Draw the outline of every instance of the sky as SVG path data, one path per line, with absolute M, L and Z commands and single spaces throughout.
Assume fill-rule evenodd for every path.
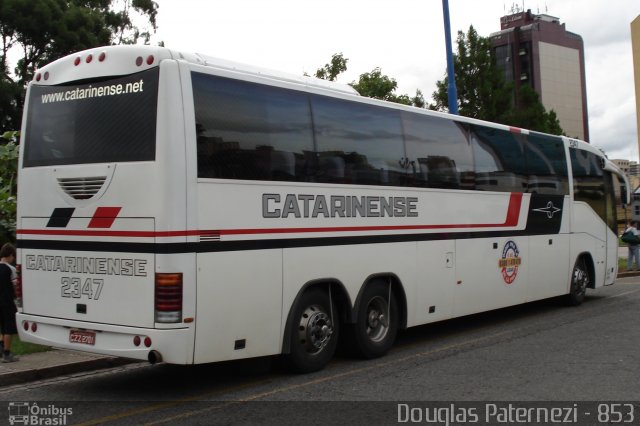
M 305 72 L 312 74 L 329 61 L 334 53 L 342 53 L 348 60 L 348 69 L 337 81 L 346 84 L 357 80 L 359 75 L 380 66 L 382 73 L 398 81 L 397 93 L 413 95 L 419 88 L 429 102 L 436 82 L 444 77 L 446 70 L 446 54 L 444 34 L 442 0 L 154 0 L 159 4 L 158 28 L 152 42 L 164 41 L 167 47 L 188 52 L 194 52 L 300 75 Z M 585 49 L 589 126 L 591 143 L 604 150 L 611 159 L 626 159 L 638 161 L 638 152 L 630 24 L 640 13 L 640 0 L 448 0 L 453 41 L 458 31 L 466 32 L 471 24 L 482 37 L 500 30 L 500 17 L 511 13 L 513 6 L 558 17 L 568 30 L 583 37 Z

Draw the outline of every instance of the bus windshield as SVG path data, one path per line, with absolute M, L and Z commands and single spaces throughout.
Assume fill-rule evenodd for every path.
M 32 85 L 30 92 L 25 142 L 24 167 L 115 162 L 155 161 L 155 144 L 159 69 L 157 67 L 138 73 L 99 81 L 81 82 L 52 86 Z

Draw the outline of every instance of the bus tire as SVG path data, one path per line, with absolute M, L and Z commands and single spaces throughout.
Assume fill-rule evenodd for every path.
M 320 288 L 314 288 L 304 292 L 296 304 L 290 329 L 291 348 L 286 357 L 288 369 L 298 373 L 307 373 L 320 370 L 326 366 L 334 355 L 337 346 L 339 330 L 338 313 L 335 306 L 331 306 L 331 302 L 328 293 Z
M 350 334 L 352 338 L 352 348 L 354 353 L 366 359 L 376 358 L 385 355 L 392 346 L 396 338 L 399 318 L 397 304 L 389 283 L 382 280 L 377 280 L 367 285 L 364 291 L 358 309 L 356 323 L 351 326 Z
M 584 258 L 580 257 L 576 261 L 575 265 L 572 271 L 571 278 L 570 290 L 564 299 L 569 306 L 578 306 L 584 301 L 586 290 L 589 285 L 590 275 Z

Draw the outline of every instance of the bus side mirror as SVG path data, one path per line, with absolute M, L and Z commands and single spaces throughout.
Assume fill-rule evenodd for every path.
M 621 188 L 621 202 L 623 206 L 628 206 L 631 202 L 630 195 L 625 185 L 621 185 L 620 190 Z

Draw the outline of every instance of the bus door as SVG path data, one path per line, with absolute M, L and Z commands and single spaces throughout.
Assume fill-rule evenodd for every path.
M 617 206 L 622 206 L 622 196 L 623 190 L 626 196 L 626 188 L 620 184 L 620 180 L 617 175 L 606 170 L 604 174 L 606 201 L 606 216 L 607 222 L 610 232 L 607 232 L 607 245 L 606 262 L 605 285 L 612 284 L 615 280 L 617 274 L 618 256 L 618 242 Z

